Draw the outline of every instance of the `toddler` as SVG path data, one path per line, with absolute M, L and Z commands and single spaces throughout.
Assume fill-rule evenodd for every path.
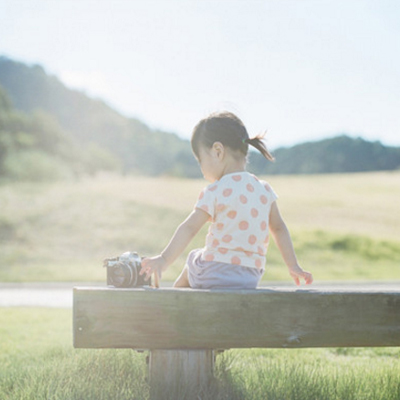
M 161 274 L 169 265 L 175 261 L 206 222 L 211 221 L 204 248 L 192 250 L 187 259 L 185 267 L 174 284 L 174 287 L 209 288 L 232 288 L 253 289 L 257 287 L 265 269 L 266 254 L 270 231 L 297 286 L 303 278 L 306 284 L 311 284 L 313 280 L 312 275 L 301 268 L 297 261 L 289 232 L 279 212 L 276 201 L 277 197 L 270 184 L 245 171 L 249 144 L 259 150 L 267 160 L 274 161 L 262 140 L 263 136 L 250 138 L 242 121 L 231 112 L 215 113 L 200 121 L 194 129 L 191 140 L 192 150 L 200 165 L 204 178 L 211 183 L 201 192 L 194 209 L 184 222 L 178 227 L 169 243 L 159 256 L 143 259 L 141 273 L 148 278 L 154 273 Z

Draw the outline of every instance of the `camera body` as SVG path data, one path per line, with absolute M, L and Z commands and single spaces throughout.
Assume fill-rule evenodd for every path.
M 105 259 L 103 265 L 107 270 L 107 285 L 116 287 L 117 288 L 126 288 L 146 286 L 151 285 L 151 278 L 145 281 L 145 275 L 140 275 L 139 273 L 141 269 L 141 257 L 135 252 L 124 252 L 121 256 L 112 258 Z

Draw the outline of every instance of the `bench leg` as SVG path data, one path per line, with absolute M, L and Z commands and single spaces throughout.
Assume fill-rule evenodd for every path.
M 183 398 L 191 393 L 200 391 L 208 387 L 213 376 L 214 360 L 214 350 L 151 350 L 149 360 L 149 375 L 152 398 Z M 166 396 L 168 391 L 168 397 Z

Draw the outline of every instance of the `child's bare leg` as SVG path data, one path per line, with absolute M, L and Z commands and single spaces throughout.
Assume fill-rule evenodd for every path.
M 189 281 L 188 278 L 188 270 L 187 266 L 185 266 L 180 275 L 175 282 L 173 286 L 174 287 L 190 287 Z

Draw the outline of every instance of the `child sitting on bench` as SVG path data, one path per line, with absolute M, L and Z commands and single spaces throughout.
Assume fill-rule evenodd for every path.
M 200 121 L 194 129 L 191 141 L 192 149 L 200 165 L 204 178 L 211 183 L 201 192 L 194 209 L 184 222 L 178 227 L 169 243 L 160 255 L 143 259 L 141 273 L 149 277 L 154 273 L 161 274 L 183 251 L 205 223 L 211 222 L 204 248 L 192 250 L 187 259 L 185 267 L 175 283 L 174 287 L 186 287 L 206 289 L 219 288 L 253 289 L 257 287 L 265 269 L 266 255 L 270 231 L 297 286 L 303 278 L 306 284 L 311 284 L 313 280 L 311 273 L 305 271 L 299 266 L 288 229 L 280 214 L 276 202 L 277 196 L 269 184 L 245 171 L 249 144 L 259 150 L 267 160 L 274 161 L 263 141 L 263 135 L 250 138 L 242 121 L 231 112 L 215 113 Z

